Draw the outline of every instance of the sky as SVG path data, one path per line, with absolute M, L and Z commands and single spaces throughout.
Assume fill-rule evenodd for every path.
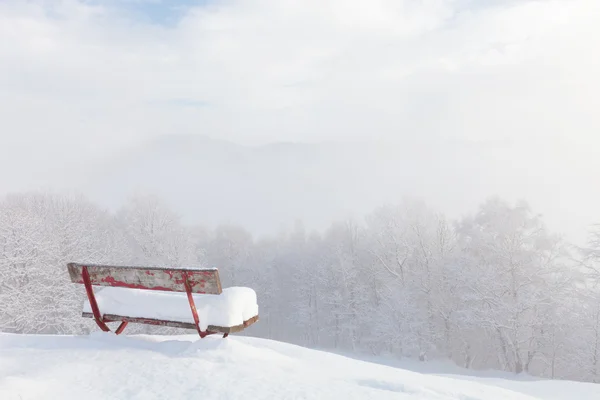
M 528 152 L 530 165 L 549 165 L 547 181 L 559 174 L 577 182 L 577 189 L 569 188 L 571 197 L 592 200 L 600 196 L 594 176 L 600 176 L 600 162 L 595 150 L 600 146 L 600 76 L 600 2 L 596 0 L 187 0 L 164 1 L 158 0 L 1 0 L 0 5 L 0 174 L 4 192 L 46 182 L 44 172 L 63 170 L 70 160 L 101 159 L 122 148 L 135 146 L 156 136 L 175 134 L 203 135 L 249 145 L 286 141 L 305 142 L 378 140 L 394 143 L 474 143 L 487 146 L 513 146 L 519 153 Z M 555 186 L 549 196 L 560 196 L 561 188 Z M 491 174 L 502 175 L 502 163 Z M 503 161 L 510 167 L 510 157 Z

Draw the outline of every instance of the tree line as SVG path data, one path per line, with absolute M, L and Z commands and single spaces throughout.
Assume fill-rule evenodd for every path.
M 187 224 L 157 196 L 135 195 L 120 209 L 112 214 L 80 196 L 42 193 L 16 193 L 0 200 L 0 331 L 16 333 L 84 334 L 97 329 L 92 321 L 80 317 L 85 294 L 81 285 L 71 284 L 65 265 L 72 261 L 121 264 L 181 266 L 188 265 L 218 267 L 224 286 L 251 286 L 258 294 L 261 321 L 247 330 L 245 334 L 314 347 L 383 354 L 420 359 L 449 359 L 463 367 L 477 369 L 496 369 L 551 378 L 600 382 L 600 229 L 592 230 L 587 248 L 573 246 L 551 232 L 524 201 L 513 205 L 499 198 L 490 198 L 470 215 L 453 222 L 418 200 L 403 200 L 398 204 L 382 206 L 359 220 L 336 221 L 324 232 L 307 232 L 300 222 L 291 230 L 269 237 L 257 237 L 235 225 L 223 225 L 213 229 Z M 134 325 L 127 332 L 171 334 L 190 332 L 177 329 Z

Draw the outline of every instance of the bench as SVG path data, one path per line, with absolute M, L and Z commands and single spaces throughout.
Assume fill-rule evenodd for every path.
M 222 288 L 217 268 L 174 268 L 117 266 L 90 264 L 70 263 L 67 265 L 71 282 L 85 285 L 88 300 L 84 303 L 82 317 L 93 318 L 98 326 L 105 332 L 111 332 L 106 323 L 120 322 L 115 334 L 121 334 L 129 322 L 197 330 L 201 338 L 214 334 L 222 334 L 225 338 L 231 333 L 239 332 L 258 321 L 258 307 L 254 290 L 242 287 Z M 102 286 L 95 292 L 93 286 Z

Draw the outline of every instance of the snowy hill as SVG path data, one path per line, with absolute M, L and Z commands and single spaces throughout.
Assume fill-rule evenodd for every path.
M 515 380 L 457 375 L 426 374 L 362 361 L 269 340 L 241 337 L 231 337 L 224 340 L 215 336 L 200 341 L 194 335 L 170 337 L 149 336 L 117 337 L 111 334 L 95 333 L 89 336 L 43 336 L 0 334 L 0 400 L 60 399 L 64 400 L 129 399 L 311 399 L 500 400 L 567 399 L 588 400 L 600 398 L 600 385 L 571 382 Z

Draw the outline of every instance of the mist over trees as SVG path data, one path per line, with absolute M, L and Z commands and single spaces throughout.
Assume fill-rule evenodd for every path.
M 496 197 L 488 200 L 466 217 L 453 222 L 420 201 L 407 200 L 395 205 L 382 206 L 360 220 L 335 221 L 325 232 L 307 232 L 301 224 L 275 237 L 256 238 L 240 227 L 225 224 L 215 229 L 187 225 L 156 196 L 135 196 L 113 215 L 81 197 L 39 193 L 11 194 L 0 201 L 0 332 L 82 334 L 97 330 L 93 321 L 80 317 L 85 294 L 83 286 L 71 284 L 65 265 L 71 261 L 120 264 L 187 265 L 219 267 L 223 286 L 248 286 L 256 290 L 259 300 L 261 321 L 247 330 L 247 334 L 314 347 L 348 350 L 421 359 L 450 359 L 461 366 L 478 369 L 490 368 L 554 378 L 600 382 L 600 228 L 593 231 L 587 248 L 576 248 L 547 230 L 541 218 L 524 203 L 510 204 Z M 132 325 L 129 332 L 190 333 L 171 328 Z

